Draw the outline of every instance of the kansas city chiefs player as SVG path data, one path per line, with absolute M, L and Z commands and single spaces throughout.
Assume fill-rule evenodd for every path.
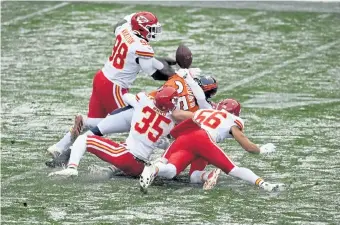
M 283 190 L 285 186 L 282 184 L 273 184 L 266 182 L 247 168 L 239 167 L 233 163 L 233 162 L 216 143 L 228 138 L 233 138 L 247 151 L 253 153 L 266 153 L 275 151 L 275 146 L 270 143 L 259 147 L 250 141 L 243 133 L 244 125 L 243 120 L 238 117 L 241 110 L 241 106 L 236 100 L 228 99 L 217 105 L 217 109 L 207 109 L 199 110 L 194 113 L 185 111 L 177 110 L 173 112 L 173 118 L 179 121 L 183 121 L 173 129 L 170 133 L 176 140 L 170 146 L 164 155 L 168 162 L 164 164 L 164 160 L 160 160 L 153 164 L 145 167 L 140 178 L 141 189 L 145 190 L 152 182 L 156 175 L 171 179 L 185 169 L 192 162 L 201 159 L 219 168 L 213 171 L 210 176 L 204 171 L 191 171 L 191 179 L 206 181 L 203 188 L 210 189 L 215 185 L 220 169 L 227 174 L 241 179 L 257 186 L 267 191 Z
M 163 87 L 156 93 L 155 97 L 148 96 L 144 93 L 140 93 L 135 96 L 131 94 L 127 94 L 123 96 L 125 101 L 134 108 L 131 121 L 131 128 L 126 143 L 122 144 L 94 135 L 90 136 L 80 135 L 77 139 L 72 147 L 70 159 L 68 164 L 68 168 L 60 171 L 50 173 L 49 176 L 55 175 L 64 176 L 74 176 L 78 175 L 78 166 L 81 158 L 84 154 L 86 150 L 94 154 L 103 160 L 110 163 L 128 175 L 137 176 L 143 171 L 144 163 L 150 161 L 150 156 L 155 148 L 155 143 L 162 137 L 168 135 L 174 124 L 171 114 L 176 107 L 178 96 L 177 90 L 172 87 Z
M 156 16 L 149 12 L 138 12 L 125 17 L 123 21 L 117 24 L 114 31 L 115 35 L 115 43 L 113 47 L 111 56 L 108 59 L 103 68 L 96 73 L 93 79 L 93 87 L 88 109 L 88 114 L 86 118 L 80 115 L 76 116 L 73 128 L 57 143 L 48 148 L 48 152 L 54 157 L 58 156 L 69 148 L 73 141 L 79 134 L 83 128 L 90 128 L 94 127 L 111 112 L 126 105 L 122 97 L 129 89 L 135 80 L 137 75 L 141 70 L 157 79 L 160 73 L 164 77 L 163 71 L 164 64 L 158 60 L 154 58 L 154 51 L 148 42 L 158 39 L 161 33 L 161 26 Z
M 178 99 L 177 108 L 194 112 L 200 108 L 211 108 L 211 105 L 206 102 L 216 93 L 218 88 L 216 80 L 210 76 L 202 76 L 196 79 L 200 82 L 195 82 L 192 76 L 187 76 L 189 73 L 196 77 L 198 74 L 196 69 L 191 70 L 181 70 L 171 76 L 163 85 L 163 87 L 172 87 L 176 89 L 178 94 Z M 131 124 L 131 120 L 134 110 L 132 106 L 127 106 L 114 111 L 100 122 L 96 127 L 91 129 L 78 137 L 78 138 L 82 138 L 82 136 L 93 135 L 102 136 L 115 133 L 129 132 Z M 53 160 L 46 162 L 46 166 L 53 167 L 66 165 L 71 151 L 69 150 Z M 91 172 L 100 173 L 109 173 L 111 177 L 115 168 L 113 167 L 99 167 L 94 165 L 91 169 Z M 169 138 L 161 138 L 156 144 L 157 148 L 166 149 L 169 144 Z M 194 168 L 200 168 L 202 167 L 202 163 L 196 165 Z M 154 97 L 157 91 L 148 94 Z M 206 164 L 203 165 L 204 168 Z

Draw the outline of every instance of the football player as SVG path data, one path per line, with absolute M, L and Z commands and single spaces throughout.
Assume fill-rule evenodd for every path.
M 134 110 L 131 121 L 131 128 L 126 143 L 122 144 L 98 136 L 92 135 L 87 136 L 83 135 L 79 136 L 72 147 L 71 156 L 67 168 L 60 171 L 50 173 L 49 176 L 57 175 L 64 176 L 78 176 L 78 166 L 81 158 L 87 150 L 103 160 L 110 163 L 128 175 L 135 176 L 139 175 L 143 170 L 145 164 L 149 162 L 150 156 L 155 148 L 155 144 L 160 138 L 168 135 L 170 131 L 174 126 L 174 122 L 170 114 L 176 107 L 178 99 L 178 94 L 176 89 L 172 87 L 163 87 L 156 93 L 154 98 L 142 92 L 136 95 L 126 94 L 123 97 L 125 102 L 133 107 Z
M 73 128 L 57 143 L 49 147 L 47 151 L 54 157 L 58 156 L 69 148 L 73 141 L 79 134 L 83 128 L 90 128 L 94 127 L 113 110 L 126 106 L 122 97 L 129 89 L 135 80 L 137 75 L 141 70 L 150 75 L 155 79 L 165 79 L 169 72 L 170 67 L 164 68 L 164 58 L 160 61 L 154 58 L 154 52 L 149 42 L 158 39 L 162 31 L 161 26 L 156 16 L 150 12 L 138 12 L 125 17 L 123 21 L 117 24 L 114 31 L 115 35 L 115 43 L 113 47 L 111 56 L 108 59 L 103 68 L 96 73 L 93 79 L 93 86 L 88 108 L 88 114 L 86 118 L 81 115 L 76 116 Z M 172 65 L 175 61 L 166 61 Z
M 159 160 L 149 166 L 145 167 L 140 177 L 140 182 L 141 188 L 145 191 L 152 182 L 155 177 L 159 176 L 171 179 L 185 169 L 192 162 L 200 159 L 204 160 L 220 169 L 227 174 L 241 179 L 257 186 L 264 190 L 269 191 L 284 190 L 284 184 L 273 184 L 266 182 L 250 170 L 236 165 L 234 163 L 216 143 L 222 141 L 227 138 L 233 138 L 247 151 L 251 153 L 266 153 L 275 151 L 275 146 L 270 143 L 259 147 L 249 140 L 243 133 L 244 127 L 244 123 L 242 119 L 238 117 L 241 110 L 241 105 L 236 101 L 232 99 L 228 99 L 218 104 L 217 109 L 209 109 L 199 110 L 194 113 L 186 111 L 177 110 L 173 112 L 173 118 L 179 121 L 183 121 L 170 132 L 171 136 L 176 139 L 170 146 L 164 156 L 168 162 L 164 164 L 164 160 Z M 191 179 L 201 179 L 205 182 L 204 189 L 210 189 L 215 185 L 219 172 L 218 168 L 209 178 L 204 171 L 193 171 Z
M 192 69 L 188 70 L 180 70 L 165 82 L 163 86 L 164 87 L 170 86 L 176 89 L 179 96 L 178 97 L 177 109 L 188 110 L 193 112 L 200 108 L 204 108 L 206 107 L 211 108 L 210 104 L 207 105 L 207 101 L 216 93 L 218 88 L 216 80 L 209 76 L 200 77 L 200 79 L 196 78 L 199 82 L 195 82 L 193 78 L 199 75 L 200 71 L 196 69 Z M 94 135 L 102 136 L 110 134 L 127 132 L 130 130 L 131 120 L 134 111 L 132 106 L 126 106 L 113 112 L 99 123 L 96 127 L 90 130 L 90 134 Z M 61 166 L 67 163 L 70 153 L 70 149 L 67 152 L 56 158 L 50 161 L 46 162 L 46 166 L 52 167 Z M 106 172 L 110 173 L 115 170 L 115 167 L 101 167 L 93 166 L 91 168 L 91 172 L 101 173 L 102 172 Z M 157 143 L 157 148 L 166 149 L 169 144 L 169 138 L 161 138 Z M 149 95 L 155 96 L 156 90 Z M 203 93 L 202 89 L 207 91 Z M 82 135 L 89 135 L 86 133 Z M 201 107 L 198 106 L 199 103 Z

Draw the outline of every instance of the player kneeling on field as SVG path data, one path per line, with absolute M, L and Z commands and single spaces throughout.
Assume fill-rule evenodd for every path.
M 183 121 L 173 129 L 170 133 L 176 140 L 170 146 L 164 156 L 168 162 L 166 163 L 162 160 L 157 161 L 150 166 L 145 167 L 140 178 L 141 189 L 145 192 L 156 176 L 159 176 L 171 179 L 184 170 L 189 164 L 199 160 L 205 161 L 219 168 L 227 174 L 241 179 L 258 186 L 262 189 L 269 191 L 284 190 L 284 184 L 273 184 L 266 182 L 261 178 L 248 169 L 236 166 L 233 162 L 216 143 L 222 141 L 227 138 L 233 138 L 247 151 L 253 153 L 266 153 L 275 151 L 275 147 L 272 143 L 264 145 L 260 148 L 249 140 L 243 133 L 244 125 L 243 120 L 238 117 L 241 110 L 240 104 L 236 101 L 232 99 L 228 99 L 219 103 L 216 109 L 209 109 L 199 110 L 194 113 L 180 110 L 173 111 L 173 118 L 179 121 Z M 216 183 L 219 174 L 219 170 L 215 170 L 211 176 L 204 176 L 205 172 L 196 170 L 191 172 L 191 180 L 196 179 L 196 180 L 203 179 L 205 189 L 211 189 Z

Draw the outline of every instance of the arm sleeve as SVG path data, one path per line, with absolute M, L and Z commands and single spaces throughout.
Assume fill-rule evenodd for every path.
M 210 109 L 212 108 L 211 104 L 210 104 L 206 101 L 206 97 L 203 90 L 202 89 L 198 84 L 199 83 L 195 82 L 193 78 L 189 75 L 185 77 L 185 80 L 186 82 L 192 90 L 194 95 L 196 99 L 200 109 Z
M 162 68 L 164 67 L 163 63 L 158 60 L 154 58 L 141 58 L 143 57 L 139 58 L 139 63 L 143 71 L 149 75 L 155 74 L 154 73 L 158 70 L 164 69 Z

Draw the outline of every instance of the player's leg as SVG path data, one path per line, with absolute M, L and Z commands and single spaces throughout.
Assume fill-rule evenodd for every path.
M 207 171 L 204 170 L 208 164 L 208 162 L 204 159 L 200 157 L 198 158 L 197 158 L 190 164 L 190 168 L 189 172 L 190 180 L 191 183 L 203 183 L 205 182 L 204 178 L 206 177 Z
M 209 190 L 213 188 L 217 183 L 218 178 L 221 171 L 219 168 L 211 170 L 213 171 L 208 171 L 204 170 L 206 166 L 208 163 L 205 159 L 201 158 L 196 158 L 191 164 L 190 170 L 189 173 L 190 179 L 190 183 L 198 183 L 196 184 L 204 183 L 203 188 L 205 190 Z
M 117 168 L 124 172 L 125 174 L 133 176 L 137 176 L 141 174 L 144 168 L 144 164 L 135 160 L 134 156 L 126 149 L 125 145 L 117 143 L 108 139 L 102 137 L 94 136 L 88 136 L 86 146 L 87 144 L 87 150 L 101 159 L 113 165 Z
M 183 149 L 189 146 L 189 139 L 184 137 L 180 137 L 174 141 L 163 155 L 163 157 L 155 162 L 149 166 L 145 166 L 145 167 L 140 177 L 140 183 L 141 189 L 144 193 L 151 184 L 156 176 L 160 176 L 169 179 L 171 179 L 184 170 L 196 156 L 190 152 Z
M 60 171 L 50 173 L 49 176 L 59 175 L 60 176 L 67 176 L 65 177 L 72 176 L 76 176 L 78 175 L 78 171 L 77 169 L 80 161 L 82 157 L 85 153 L 86 152 L 87 132 L 84 134 L 79 136 L 74 143 L 71 148 L 71 152 L 70 157 L 67 168 Z
M 127 106 L 122 108 L 114 110 L 114 111 L 100 122 L 95 129 L 92 130 L 93 133 L 97 135 L 105 135 L 115 133 L 121 133 L 130 131 L 131 121 L 134 109 L 130 106 Z
M 155 162 L 155 164 L 158 176 L 165 177 L 163 178 L 171 179 L 184 170 L 187 166 L 187 157 L 185 156 L 186 152 L 180 150 L 183 150 L 190 146 L 189 145 L 188 141 L 190 137 L 186 138 L 185 136 L 181 136 L 171 143 L 167 150 L 164 152 L 161 158 Z M 189 162 L 190 164 L 191 156 L 190 158 Z M 178 153 L 177 152 L 179 151 L 180 151 L 182 152 Z
M 123 95 L 127 93 L 128 91 L 128 89 L 124 89 L 122 88 L 118 85 L 110 81 L 105 77 L 106 80 L 112 84 L 106 86 L 110 86 L 109 87 L 105 89 L 101 89 L 101 95 L 106 97 L 104 98 L 102 98 L 102 104 L 106 111 L 106 114 L 110 114 L 111 112 L 115 110 L 126 106 L 125 102 L 123 100 Z
M 92 133 L 89 135 L 96 135 L 101 136 L 113 133 L 117 133 L 128 132 L 130 129 L 131 120 L 133 112 L 133 108 L 131 106 L 127 106 L 122 108 L 114 110 L 112 113 L 98 123 L 98 125 L 91 129 Z M 59 156 L 52 159 L 44 163 L 49 167 L 60 167 L 67 164 L 69 159 L 70 153 L 70 149 L 62 152 Z M 96 166 L 90 167 L 91 171 L 98 172 L 100 167 Z M 107 173 L 107 168 L 104 168 L 103 171 Z
M 100 99 L 100 93 L 97 91 L 101 89 L 100 84 L 103 78 L 101 77 L 103 76 L 101 71 L 102 70 L 98 71 L 93 79 L 93 86 L 88 108 L 88 117 L 85 118 L 81 115 L 77 115 L 75 118 L 73 127 L 64 136 L 59 142 L 49 147 L 47 151 L 55 158 L 67 150 L 72 144 L 72 143 L 81 132 L 85 129 L 89 129 L 96 126 L 107 114 L 105 114 L 105 108 L 103 108 Z
M 153 181 L 156 176 L 165 177 L 163 178 L 171 179 L 184 170 L 196 156 L 191 152 L 186 150 L 179 150 L 175 152 L 169 157 L 169 159 L 167 163 L 163 161 L 157 161 L 149 166 L 145 166 L 143 171 L 140 177 L 140 184 L 141 190 L 142 192 L 146 192 L 148 187 L 152 184 Z
M 115 110 L 126 106 L 125 102 L 123 100 L 122 96 L 128 92 L 128 89 L 124 89 L 122 88 L 117 84 L 113 82 L 106 78 L 104 74 L 101 72 L 98 77 L 98 84 L 96 88 L 101 105 L 103 109 L 104 114 L 102 118 L 106 117 L 110 113 Z M 89 117 L 93 117 L 91 116 L 89 115 Z
M 210 137 L 205 131 L 201 131 L 199 134 L 198 142 L 196 142 L 196 146 L 195 150 L 197 154 L 204 158 L 211 164 L 221 169 L 225 172 L 225 173 L 243 180 L 260 187 L 268 191 L 271 191 L 283 188 L 283 186 L 276 184 L 271 184 L 267 182 L 263 182 L 265 181 L 250 170 L 251 169 L 236 166 L 233 162 L 224 152 Z M 199 146 L 204 146 L 204 148 L 200 148 Z
M 78 175 L 77 169 L 79 165 L 81 158 L 85 154 L 86 150 L 94 154 L 101 159 L 105 161 L 110 163 L 122 171 L 126 174 L 133 176 L 138 176 L 143 171 L 144 165 L 141 163 L 136 161 L 131 153 L 127 150 L 125 146 L 104 138 L 96 136 L 87 136 L 83 134 L 79 136 L 73 145 L 69 162 L 67 169 L 55 172 L 49 174 L 49 176 L 55 175 L 68 176 L 74 176 Z

